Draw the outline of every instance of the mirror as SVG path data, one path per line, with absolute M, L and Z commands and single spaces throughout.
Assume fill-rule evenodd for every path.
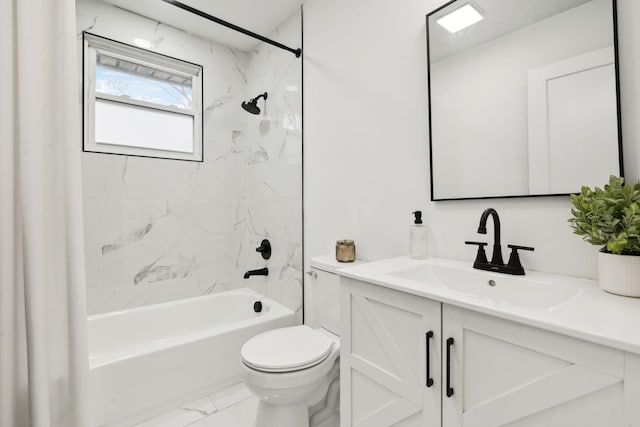
M 616 0 L 454 0 L 427 15 L 427 35 L 431 181 L 431 200 L 443 200 L 560 195 L 578 192 L 582 185 L 599 186 L 608 181 L 609 175 L 622 175 L 622 162 L 615 25 Z

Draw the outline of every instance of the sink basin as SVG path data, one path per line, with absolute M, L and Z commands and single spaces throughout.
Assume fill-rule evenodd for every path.
M 512 276 L 488 272 L 456 266 L 443 265 L 432 262 L 428 262 L 419 266 L 393 272 L 389 275 L 417 282 L 440 285 L 450 290 L 462 293 L 469 297 L 481 299 L 495 306 L 507 305 L 532 310 L 551 310 L 579 296 L 582 291 L 581 287 L 569 286 L 547 280 L 540 280 L 523 276 Z

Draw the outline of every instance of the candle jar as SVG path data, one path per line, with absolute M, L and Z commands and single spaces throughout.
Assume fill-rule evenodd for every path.
M 336 260 L 339 262 L 351 262 L 355 261 L 355 244 L 353 240 L 338 240 L 336 243 Z

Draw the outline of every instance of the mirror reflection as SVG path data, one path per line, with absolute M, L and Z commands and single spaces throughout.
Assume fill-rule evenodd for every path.
M 582 185 L 600 185 L 610 174 L 622 174 L 614 28 L 615 2 L 611 0 L 456 0 L 427 15 L 432 200 L 567 194 L 578 191 Z

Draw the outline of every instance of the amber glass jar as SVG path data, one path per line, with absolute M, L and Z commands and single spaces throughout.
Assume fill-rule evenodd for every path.
M 355 261 L 355 244 L 353 240 L 338 240 L 336 243 L 336 260 L 339 262 L 351 262 Z

